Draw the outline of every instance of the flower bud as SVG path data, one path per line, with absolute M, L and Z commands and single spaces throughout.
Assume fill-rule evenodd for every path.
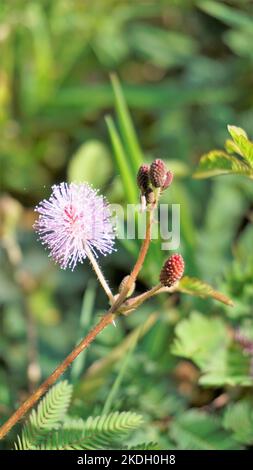
M 152 185 L 156 188 L 158 188 L 163 187 L 166 177 L 166 168 L 165 164 L 162 160 L 158 159 L 157 159 L 152 162 L 152 163 L 150 167 L 150 172 L 149 172 Z
M 162 189 L 163 191 L 167 189 L 171 184 L 174 176 L 173 174 L 170 170 L 168 171 L 167 171 L 164 183 L 162 187 Z
M 128 281 L 130 276 L 128 275 L 124 277 L 121 282 L 119 286 L 119 293 L 121 293 L 125 287 Z M 132 285 L 127 293 L 127 297 L 130 297 L 133 293 L 135 289 L 135 283 L 134 281 L 133 285 Z
M 174 254 L 169 257 L 167 261 L 165 262 L 160 274 L 160 281 L 163 286 L 170 287 L 174 285 L 178 280 L 180 280 L 183 275 L 184 271 L 184 262 L 183 257 L 179 254 Z
M 145 164 L 144 164 L 140 166 L 137 176 L 137 182 L 138 186 L 141 190 L 144 193 L 148 188 L 150 184 L 150 179 L 149 172 L 150 168 L 149 165 Z

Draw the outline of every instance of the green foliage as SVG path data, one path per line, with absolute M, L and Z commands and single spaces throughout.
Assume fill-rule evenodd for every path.
M 15 445 L 16 450 L 72 450 L 76 449 L 89 450 L 101 449 L 118 447 L 121 439 L 125 438 L 126 433 L 135 430 L 143 424 L 143 419 L 140 415 L 130 412 L 117 412 L 95 417 L 90 417 L 86 420 L 80 419 L 73 419 L 66 416 L 69 405 L 72 392 L 72 387 L 65 381 L 56 385 L 48 392 L 39 405 L 37 411 L 33 410 L 29 419 Z M 122 442 L 121 447 L 125 445 Z
M 224 427 L 230 431 L 233 431 L 233 437 L 239 442 L 245 445 L 252 445 L 253 441 L 253 415 L 252 402 L 249 400 L 243 400 L 231 405 L 227 408 L 225 412 L 223 421 Z
M 170 428 L 170 436 L 176 443 L 179 450 L 227 450 L 232 449 L 234 450 L 239 448 L 239 444 L 232 438 L 231 434 L 222 429 L 221 424 L 218 419 L 212 417 L 202 412 L 199 412 L 191 410 L 174 420 Z
M 42 400 L 38 406 L 37 411 L 33 410 L 28 420 L 23 429 L 20 437 L 18 437 L 18 441 L 15 445 L 16 449 L 20 449 L 24 450 L 35 449 L 46 437 L 48 433 L 59 428 L 69 407 L 72 394 L 72 386 L 67 381 L 63 381 L 51 388 L 47 394 Z
M 151 448 L 156 441 L 161 449 L 182 447 L 201 448 L 228 448 L 228 438 L 217 416 L 231 410 L 233 424 L 228 429 L 243 447 L 251 445 L 252 400 L 245 400 L 252 386 L 252 358 L 233 338 L 236 328 L 248 338 L 253 339 L 252 304 L 253 300 L 252 215 L 252 144 L 246 135 L 252 136 L 253 121 L 252 100 L 252 6 L 250 1 L 154 1 L 144 2 L 105 0 L 78 2 L 38 0 L 2 1 L 0 5 L 0 164 L 1 168 L 0 229 L 0 407 L 1 423 L 7 420 L 25 392 L 47 377 L 107 308 L 105 296 L 91 281 L 97 282 L 86 262 L 72 273 L 56 268 L 36 241 L 33 231 L 34 206 L 49 194 L 51 184 L 72 179 L 91 181 L 114 203 L 138 202 L 139 195 L 135 184 L 136 170 L 141 161 L 150 162 L 154 157 L 163 158 L 174 173 L 173 185 L 162 196 L 161 202 L 181 204 L 181 237 L 179 250 L 185 258 L 186 276 L 180 286 L 189 295 L 157 296 L 131 316 L 117 320 L 116 328 L 109 326 L 75 362 L 67 375 L 73 385 L 73 397 L 69 417 L 65 416 L 48 431 L 48 427 L 33 430 L 28 440 L 24 427 L 24 447 L 35 431 L 38 446 L 66 444 L 74 446 L 72 435 L 82 438 L 88 416 L 100 417 L 106 404 L 112 413 L 133 410 L 145 419 L 145 424 L 114 444 L 123 448 Z M 140 244 L 135 240 L 117 241 L 117 252 L 102 260 L 104 275 L 115 293 L 120 280 L 129 272 L 138 252 Z M 167 254 L 160 250 L 160 240 L 154 241 L 137 285 L 137 294 L 157 283 L 161 266 Z M 197 176 L 208 176 L 225 173 L 227 178 L 191 179 L 199 155 L 204 155 Z M 214 419 L 220 443 L 216 443 L 212 432 L 200 424 Z M 23 259 L 18 270 L 11 264 L 6 248 Z M 2 448 L 12 448 L 17 428 L 0 444 Z M 233 307 L 212 300 L 220 293 L 233 300 Z M 170 430 L 186 416 L 186 420 L 171 439 Z M 229 126 L 231 137 L 226 142 L 226 123 L 237 123 L 241 128 Z M 185 430 L 190 427 L 188 442 L 182 442 Z M 222 149 L 225 140 L 227 149 L 206 153 L 211 149 Z M 225 397 L 222 410 L 215 407 Z
M 233 302 L 227 297 L 223 294 L 215 290 L 211 286 L 197 278 L 191 278 L 185 275 L 179 282 L 178 290 L 185 293 L 199 297 L 206 298 L 210 297 L 223 303 L 230 306 L 233 306 Z
M 253 142 L 250 141 L 245 131 L 239 127 L 233 126 L 228 126 L 228 130 L 231 135 L 233 140 L 228 140 L 226 143 L 226 147 L 228 154 L 222 151 L 214 150 L 205 155 L 202 156 L 197 170 L 194 175 L 195 178 L 203 178 L 225 174 L 239 174 L 253 179 Z M 230 155 L 235 154 L 237 155 Z
M 195 312 L 190 315 L 189 319 L 181 321 L 175 328 L 176 338 L 172 347 L 172 353 L 192 360 L 200 368 L 201 376 L 199 380 L 200 384 L 207 386 L 220 386 L 229 385 L 233 386 L 238 385 L 245 386 L 249 386 L 253 384 L 253 380 L 250 374 L 250 368 L 251 366 L 250 357 L 244 354 L 241 348 L 235 344 L 233 339 L 224 320 L 217 318 L 207 318 L 199 313 Z
M 137 446 L 130 447 L 126 450 L 160 450 L 160 449 L 157 443 L 153 442 L 148 442 L 150 443 L 144 443 L 136 445 Z
M 198 366 L 202 368 L 206 365 L 216 352 L 224 346 L 224 341 L 228 341 L 224 322 L 218 318 L 208 318 L 197 312 L 193 312 L 188 319 L 182 321 L 177 325 L 175 330 L 176 338 L 172 347 L 173 354 L 189 358 L 195 361 Z
M 112 162 L 108 150 L 101 142 L 94 140 L 87 142 L 80 147 L 70 161 L 68 169 L 68 179 L 75 182 L 86 181 L 94 185 L 95 188 L 103 188 L 111 176 L 112 172 Z M 94 173 L 94 167 L 100 170 Z

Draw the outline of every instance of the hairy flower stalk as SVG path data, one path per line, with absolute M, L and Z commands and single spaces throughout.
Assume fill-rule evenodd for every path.
M 50 255 L 64 269 L 69 267 L 73 270 L 78 262 L 82 263 L 85 258 L 89 259 L 93 266 L 95 271 L 111 302 L 111 307 L 98 323 L 59 365 L 53 372 L 40 386 L 17 410 L 0 429 L 0 440 L 4 437 L 21 418 L 32 408 L 48 389 L 62 375 L 75 359 L 97 336 L 104 328 L 113 323 L 117 315 L 130 313 L 145 300 L 166 288 L 159 284 L 145 294 L 129 300 L 131 305 L 127 305 L 127 298 L 133 287 L 144 262 L 151 240 L 151 229 L 153 221 L 153 211 L 157 204 L 161 189 L 157 187 L 155 201 L 146 212 L 146 234 L 137 259 L 131 273 L 125 279 L 118 295 L 114 297 L 111 292 L 105 280 L 95 258 L 100 254 L 105 255 L 112 252 L 115 238 L 113 229 L 110 219 L 110 211 L 103 197 L 98 195 L 96 191 L 86 184 L 62 183 L 53 187 L 53 192 L 49 200 L 43 200 L 35 210 L 40 214 L 34 227 L 39 235 L 42 242 L 49 249 Z
M 110 217 L 111 215 L 109 207 L 103 196 L 99 195 L 97 191 L 91 187 L 86 183 L 74 184 L 61 183 L 52 187 L 53 191 L 48 201 L 44 200 L 34 209 L 39 213 L 39 217 L 34 226 L 36 232 L 38 233 L 43 245 L 49 249 L 49 254 L 64 270 L 68 267 L 74 270 L 78 262 L 82 263 L 88 257 L 96 273 L 98 278 L 108 297 L 111 303 L 113 300 L 113 295 L 106 281 L 96 260 L 98 254 L 105 255 L 112 252 L 114 243 L 115 236 Z

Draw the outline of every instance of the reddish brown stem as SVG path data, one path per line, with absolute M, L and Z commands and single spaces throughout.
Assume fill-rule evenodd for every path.
M 114 313 L 108 313 L 104 315 L 100 321 L 89 333 L 73 350 L 65 359 L 54 371 L 41 385 L 18 409 L 8 420 L 0 429 L 0 439 L 2 439 L 10 430 L 36 403 L 48 389 L 49 387 L 53 385 L 56 381 L 66 370 L 72 363 L 75 359 L 82 351 L 88 347 L 88 346 L 104 328 L 112 322 L 114 318 Z
M 42 384 L 18 409 L 0 429 L 0 439 L 2 439 L 12 428 L 37 402 L 44 394 L 66 370 L 81 352 L 89 346 L 89 345 L 104 328 L 114 321 L 115 314 L 126 298 L 129 289 L 135 281 L 142 266 L 150 244 L 151 237 L 152 211 L 147 213 L 147 217 L 146 236 L 144 240 L 136 263 L 130 275 L 125 287 L 110 309 L 107 314 L 105 314 L 99 322 L 77 346 L 73 350 L 55 370 Z
M 113 305 L 110 310 L 110 312 L 116 312 L 117 310 L 124 301 L 130 289 L 136 280 L 139 273 L 143 265 L 150 244 L 151 238 L 151 231 L 153 212 L 147 212 L 147 218 L 146 235 L 140 250 L 138 258 L 135 265 L 132 270 L 124 287 L 122 291 Z

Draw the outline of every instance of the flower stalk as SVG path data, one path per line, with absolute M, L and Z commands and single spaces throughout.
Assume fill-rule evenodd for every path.
M 108 298 L 111 305 L 112 305 L 114 301 L 114 297 L 112 292 L 110 288 L 96 259 L 91 250 L 87 245 L 85 249 L 86 254 L 96 274 L 98 279 Z
M 151 175 L 152 190 L 155 198 L 153 202 L 146 199 L 147 206 L 146 215 L 146 233 L 136 262 L 131 272 L 115 298 L 91 250 L 96 248 L 102 255 L 112 251 L 114 235 L 109 219 L 109 213 L 104 200 L 99 197 L 95 191 L 85 184 L 78 185 L 74 184 L 62 184 L 53 188 L 53 193 L 48 201 L 44 200 L 36 209 L 40 215 L 35 227 L 43 242 L 50 250 L 53 257 L 64 269 L 68 266 L 73 269 L 78 261 L 88 258 L 111 304 L 110 308 L 93 329 L 80 342 L 53 372 L 38 388 L 15 412 L 0 429 L 0 440 L 4 437 L 13 427 L 27 413 L 66 370 L 81 352 L 85 350 L 108 325 L 114 323 L 116 317 L 121 314 L 127 315 L 131 313 L 147 299 L 161 292 L 173 292 L 176 288 L 176 284 L 170 288 L 160 283 L 147 292 L 127 300 L 128 295 L 133 289 L 136 280 L 145 260 L 150 245 L 154 210 L 157 205 L 166 174 L 166 168 L 161 160 L 156 160 L 153 165 Z M 145 175 L 143 175 L 143 169 L 139 172 L 137 181 L 142 193 L 149 184 L 149 167 L 145 165 Z M 91 235 L 94 223 L 99 218 L 99 230 L 95 231 L 96 237 L 94 245 L 94 239 Z M 84 204 L 89 209 L 88 214 L 90 218 L 89 225 L 85 218 L 83 208 Z
M 0 440 L 4 438 L 5 436 L 15 425 L 37 402 L 65 371 L 73 362 L 80 353 L 88 347 L 91 343 L 107 326 L 115 321 L 120 306 L 124 303 L 130 288 L 135 281 L 142 267 L 149 247 L 151 236 L 151 229 L 152 217 L 151 212 L 147 212 L 147 218 L 148 222 L 146 228 L 146 236 L 144 240 L 136 263 L 132 271 L 126 284 L 116 300 L 113 303 L 110 309 L 100 320 L 97 324 L 88 334 L 72 351 L 54 371 L 39 387 L 16 411 L 6 422 L 0 429 Z M 103 278 L 99 278 L 100 282 Z

